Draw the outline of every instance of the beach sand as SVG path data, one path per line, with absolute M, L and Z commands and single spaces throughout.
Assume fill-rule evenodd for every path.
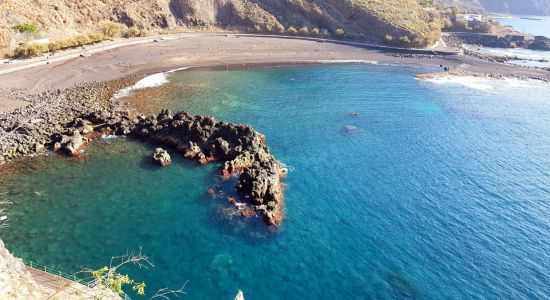
M 478 58 L 462 55 L 440 56 L 417 58 L 389 56 L 377 50 L 368 50 L 360 47 L 341 45 L 334 43 L 295 39 L 285 39 L 272 37 L 240 36 L 220 34 L 197 34 L 152 42 L 126 46 L 84 56 L 37 66 L 27 69 L 0 75 L 0 89 L 18 88 L 33 94 L 52 89 L 61 89 L 85 82 L 110 80 L 132 75 L 140 76 L 182 67 L 207 66 L 250 66 L 260 64 L 289 64 L 312 63 L 318 61 L 351 61 L 360 60 L 384 62 L 411 63 L 453 67 L 466 63 L 472 71 L 488 73 L 497 73 L 505 75 L 550 77 L 550 72 L 546 71 L 522 68 L 486 61 Z M 6 100 L 0 101 L 0 111 L 6 111 L 19 107 L 25 103 Z

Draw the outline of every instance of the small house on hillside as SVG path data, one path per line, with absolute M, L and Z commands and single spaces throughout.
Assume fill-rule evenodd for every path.
M 461 20 L 469 22 L 483 22 L 484 20 L 483 15 L 479 14 L 456 14 L 455 16 L 455 20 Z

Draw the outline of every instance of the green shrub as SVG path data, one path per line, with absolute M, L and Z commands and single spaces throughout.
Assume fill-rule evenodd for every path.
M 15 57 L 15 53 L 12 49 L 11 51 L 8 51 L 7 54 L 6 52 L 4 56 L 6 59 L 10 59 L 14 57 Z
M 448 30 L 452 30 L 454 27 L 453 23 L 449 18 L 445 18 L 443 21 L 443 29 Z
M 38 28 L 33 24 L 29 23 L 18 23 L 18 24 L 12 27 L 12 29 L 21 33 L 34 33 L 38 32 Z
M 402 36 L 400 39 L 401 43 L 407 45 L 411 43 L 411 41 L 409 37 L 407 36 Z
M 130 27 L 123 34 L 125 38 L 138 37 L 143 37 L 147 36 L 147 32 L 143 29 L 142 29 L 135 27 Z
M 92 42 L 93 43 L 97 43 L 102 41 L 106 39 L 104 35 L 101 33 L 89 33 L 88 36 Z
M 76 42 L 77 46 L 80 46 L 90 44 L 92 43 L 92 40 L 87 36 L 89 35 L 79 35 L 75 37 Z
M 91 33 L 89 34 L 84 34 L 73 37 L 55 40 L 51 41 L 48 45 L 49 51 L 54 52 L 61 50 L 97 43 L 105 40 L 105 36 L 101 33 Z
M 465 20 L 456 20 L 454 24 L 454 28 L 457 30 L 466 30 L 468 31 L 472 29 L 469 26 L 467 21 Z
M 62 49 L 74 47 L 76 47 L 78 44 L 75 38 L 67 38 L 63 40 L 62 41 L 63 47 Z
M 274 27 L 272 25 L 268 24 L 265 26 L 265 31 L 270 33 L 274 31 Z
M 274 26 L 274 31 L 278 33 L 283 33 L 285 32 L 285 28 L 282 24 L 278 23 Z
M 253 31 L 257 33 L 258 33 L 262 32 L 262 29 L 260 25 L 257 24 L 253 26 Z
M 99 23 L 99 28 L 101 32 L 102 32 L 104 36 L 111 38 L 120 36 L 127 28 L 124 24 L 119 23 L 111 21 L 103 21 Z
M 393 36 L 389 34 L 386 34 L 384 37 L 384 41 L 389 44 L 390 43 L 393 41 Z
M 307 35 L 309 34 L 309 30 L 308 27 L 304 26 L 305 27 L 301 27 L 299 30 L 299 33 L 303 35 Z
M 475 26 L 474 26 L 473 30 L 477 32 L 485 33 L 489 33 L 492 32 L 493 28 L 493 24 L 492 24 L 489 22 L 484 22 L 479 24 Z
M 27 58 L 39 55 L 39 54 L 48 52 L 50 50 L 49 49 L 47 44 L 23 44 L 15 49 L 14 54 L 15 57 L 23 57 Z
M 313 28 L 310 33 L 313 35 L 317 36 L 320 35 L 320 31 L 319 28 Z
M 297 29 L 293 26 L 291 26 L 287 29 L 287 33 L 293 35 L 297 34 L 298 33 Z
M 50 42 L 49 41 L 48 47 L 51 52 L 55 52 L 60 50 L 63 49 L 64 49 L 62 42 L 59 40 L 54 40 Z
M 335 30 L 335 33 L 336 37 L 344 37 L 345 33 L 343 29 L 338 28 L 338 29 Z

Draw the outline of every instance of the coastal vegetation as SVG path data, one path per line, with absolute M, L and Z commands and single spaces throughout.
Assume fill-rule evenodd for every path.
M 38 32 L 38 28 L 33 24 L 29 23 L 19 23 L 12 27 L 13 31 L 14 30 L 21 33 L 34 33 Z
M 146 295 L 146 288 L 147 286 L 145 282 L 137 282 L 127 274 L 121 272 L 121 268 L 136 267 L 141 270 L 154 267 L 148 257 L 142 253 L 141 249 L 137 252 L 128 252 L 123 255 L 111 258 L 109 266 L 105 266 L 99 269 L 85 269 L 78 273 L 92 279 L 90 283 L 94 288 L 104 290 L 108 293 L 114 293 L 123 299 L 129 300 L 133 298 L 130 295 L 129 290 L 138 297 L 142 297 Z M 149 299 L 169 299 L 172 297 L 179 297 L 186 294 L 184 289 L 187 283 L 175 290 L 166 288 L 162 288 L 152 295 Z
M 132 37 L 144 37 L 148 35 L 148 31 L 142 28 L 132 27 L 128 28 L 123 24 L 110 21 L 104 21 L 99 24 L 98 31 L 89 33 L 80 34 L 73 36 L 62 38 L 54 39 L 46 43 L 35 43 L 27 42 L 23 43 L 13 50 L 4 55 L 9 58 L 16 57 L 23 57 L 27 58 L 50 52 L 54 53 L 60 50 L 70 49 L 98 43 L 106 40 L 110 40 L 117 37 L 131 38 Z
M 297 34 L 298 32 L 298 31 L 294 26 L 290 26 L 287 30 L 287 33 L 293 35 Z
M 51 40 L 62 40 L 92 33 L 102 33 L 105 38 L 145 36 L 149 33 L 179 30 L 245 30 L 249 28 L 256 32 L 297 34 L 306 35 L 326 35 L 330 33 L 333 37 L 359 40 L 378 43 L 389 43 L 383 38 L 388 34 L 394 36 L 408 36 L 412 42 L 403 45 L 398 37 L 390 42 L 396 45 L 421 47 L 432 44 L 439 39 L 442 25 L 431 1 L 407 0 L 394 1 L 376 0 L 322 0 L 318 1 L 306 0 L 301 1 L 285 0 L 280 1 L 256 0 L 230 0 L 226 1 L 216 0 L 217 5 L 208 5 L 198 0 L 179 0 L 175 1 L 159 0 L 152 2 L 139 0 L 127 5 L 113 0 L 77 2 L 66 0 L 58 1 L 16 0 L 8 0 L 0 3 L 0 11 L 6 12 L 9 17 L 0 19 L 0 55 L 12 51 L 22 43 L 24 47 L 17 52 L 21 54 L 35 54 L 45 50 L 42 46 L 29 46 L 33 41 L 13 33 L 20 32 L 33 32 Z M 54 51 L 87 44 L 85 40 L 72 46 L 62 47 L 57 43 L 52 45 Z

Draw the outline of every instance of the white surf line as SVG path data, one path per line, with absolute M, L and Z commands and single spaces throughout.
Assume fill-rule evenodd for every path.
M 445 76 L 437 76 L 433 78 L 421 79 L 423 78 L 417 78 L 417 80 L 423 81 L 439 85 L 461 85 L 465 87 L 487 92 L 497 89 L 508 88 L 514 89 L 535 88 L 550 88 L 550 85 L 546 82 L 534 79 L 503 78 L 487 78 L 472 76 L 443 75 Z
M 169 82 L 168 75 L 176 72 L 186 70 L 191 67 L 182 67 L 180 68 L 172 69 L 167 71 L 158 73 L 152 74 L 143 78 L 137 82 L 133 85 L 122 89 L 113 94 L 112 99 L 118 99 L 126 97 L 132 94 L 134 91 L 142 89 L 157 87 L 161 86 Z
M 363 64 L 371 64 L 375 65 L 379 63 L 378 61 L 372 60 L 349 60 L 336 59 L 332 60 L 317 60 L 307 61 L 310 62 L 324 64 L 346 64 L 350 63 Z

